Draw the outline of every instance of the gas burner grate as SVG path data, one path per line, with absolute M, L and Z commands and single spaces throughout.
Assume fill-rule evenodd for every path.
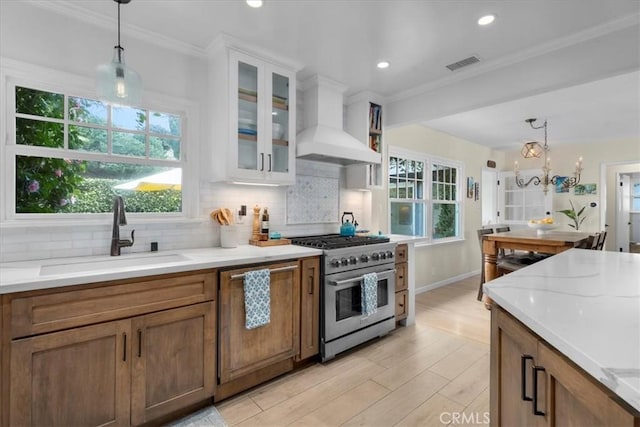
M 386 243 L 390 241 L 389 237 L 375 236 L 342 236 L 338 234 L 328 234 L 330 235 L 306 236 L 291 238 L 292 243 L 296 245 L 311 247 L 322 249 L 334 249 L 359 246 L 369 245 L 373 244 Z

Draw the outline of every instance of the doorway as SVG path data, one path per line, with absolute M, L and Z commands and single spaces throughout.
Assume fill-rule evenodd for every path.
M 640 251 L 638 244 L 640 240 L 640 210 L 640 206 L 633 206 L 640 203 L 640 178 L 640 162 L 616 162 L 614 163 L 602 163 L 601 168 L 601 188 L 602 188 L 600 200 L 602 209 L 600 218 L 601 230 L 607 230 L 607 239 L 604 250 L 623 252 Z

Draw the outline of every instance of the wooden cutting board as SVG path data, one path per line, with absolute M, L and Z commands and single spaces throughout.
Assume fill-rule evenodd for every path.
M 249 244 L 261 247 L 273 246 L 286 245 L 291 244 L 291 240 L 290 239 L 286 239 L 280 238 L 282 239 L 262 240 L 249 240 Z

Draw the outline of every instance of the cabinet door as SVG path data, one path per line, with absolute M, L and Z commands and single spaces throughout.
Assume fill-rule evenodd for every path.
M 541 218 L 551 215 L 553 194 L 555 190 L 552 185 L 546 195 L 541 191 L 541 187 L 531 184 L 527 187 L 521 188 L 516 185 L 514 172 L 501 172 L 500 176 L 498 190 L 499 221 L 506 223 L 524 223 L 530 219 Z M 527 170 L 520 173 L 525 182 L 535 175 L 540 175 L 541 170 Z
M 395 294 L 395 320 L 397 321 L 405 319 L 408 315 L 408 290 L 397 292 Z
M 130 320 L 122 320 L 16 340 L 11 342 L 11 368 L 10 425 L 57 426 L 103 426 L 130 425 Z
M 316 257 L 314 258 L 306 258 L 301 261 L 301 299 L 300 322 L 300 353 L 297 360 L 303 360 L 319 353 L 319 316 L 320 294 L 320 259 Z
M 255 179 L 262 177 L 265 171 L 264 134 L 266 130 L 264 107 L 265 90 L 264 85 L 264 66 L 261 61 L 235 51 L 231 51 L 229 76 L 230 80 L 230 130 L 231 139 L 229 149 L 229 175 L 233 177 Z
M 265 147 L 267 179 L 271 181 L 289 181 L 293 182 L 295 173 L 294 171 L 295 153 L 294 147 L 295 143 L 295 91 L 293 90 L 295 78 L 294 74 L 284 69 L 268 65 L 265 72 L 267 93 L 265 109 L 268 113 L 269 120 L 265 120 L 268 124 L 265 137 Z
M 538 348 L 538 364 L 544 368 L 546 375 L 539 373 L 538 400 L 538 409 L 545 414 L 546 425 L 555 426 L 634 426 L 634 417 L 622 407 L 612 400 L 613 393 L 607 391 L 587 374 L 581 371 L 553 349 L 541 342 Z
M 160 312 L 132 319 L 132 332 L 134 336 L 132 342 L 132 424 L 136 425 L 144 423 L 189 405 L 205 400 L 214 394 L 215 380 L 215 322 L 215 302 L 207 302 L 194 305 Z
M 408 263 L 397 263 L 395 266 L 396 270 L 395 277 L 395 291 L 407 290 L 408 285 L 407 275 L 408 267 Z
M 525 328 L 498 307 L 494 305 L 491 311 L 492 320 L 491 333 L 491 376 L 490 380 L 491 402 L 491 417 L 492 425 L 499 426 L 534 426 L 540 417 L 533 416 L 532 399 L 532 366 L 537 363 L 537 339 Z
M 291 358 L 298 354 L 299 344 L 299 314 L 300 294 L 298 262 L 287 262 L 258 267 L 244 268 L 221 272 L 219 298 L 219 384 L 225 383 L 280 361 Z M 270 323 L 253 329 L 245 329 L 245 306 L 243 280 L 243 274 L 248 271 L 264 268 L 271 268 L 270 281 Z

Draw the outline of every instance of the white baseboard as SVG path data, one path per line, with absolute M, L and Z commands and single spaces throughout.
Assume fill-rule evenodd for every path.
M 425 285 L 418 287 L 416 285 L 415 293 L 420 294 L 440 287 L 445 286 L 458 281 L 480 274 L 480 269 L 470 272 L 451 277 L 441 281 L 436 282 L 431 284 Z

